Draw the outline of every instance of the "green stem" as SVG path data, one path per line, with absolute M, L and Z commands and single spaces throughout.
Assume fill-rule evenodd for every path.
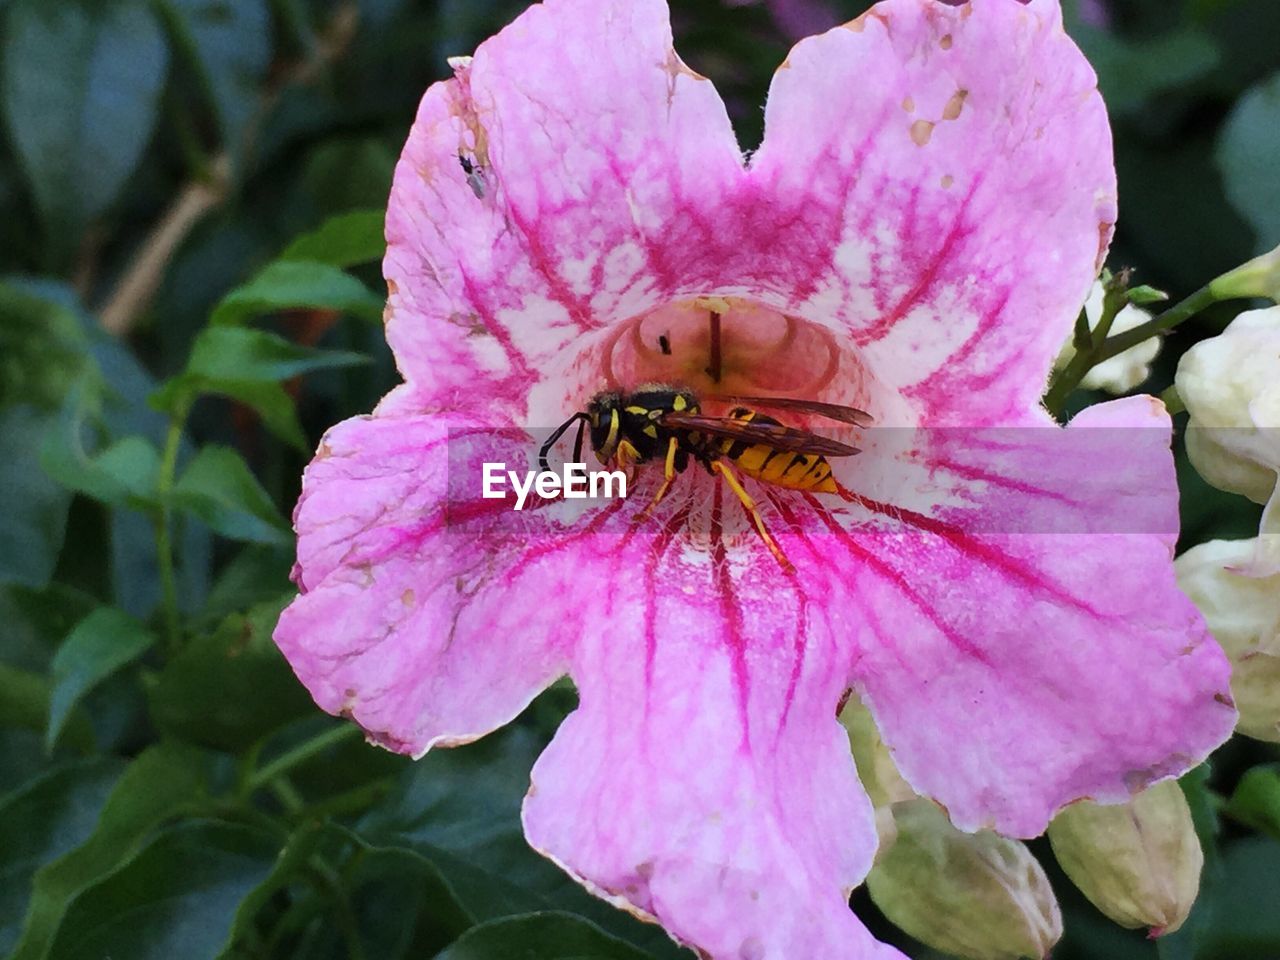
M 169 501 L 175 478 L 177 460 L 186 413 L 185 408 L 171 418 L 161 462 L 158 483 L 158 492 L 160 507 L 156 520 L 156 536 L 158 563 L 162 590 L 162 601 L 166 640 L 171 654 L 178 650 L 181 640 L 180 614 L 175 569 L 172 536 L 172 509 Z
M 301 795 L 286 776 L 280 775 L 275 778 L 268 784 L 269 788 L 275 795 L 280 802 L 286 814 L 293 816 L 298 814 L 307 806 Z
M 1094 354 L 1094 363 L 1100 363 L 1117 355 L 1158 334 L 1168 331 L 1222 299 L 1215 295 L 1210 285 L 1206 285 L 1181 302 L 1146 322 L 1127 331 L 1108 338 Z
M 291 749 L 264 766 L 248 780 L 246 793 L 251 793 L 269 784 L 274 780 L 300 766 L 331 747 L 362 734 L 361 728 L 353 724 L 344 723 L 312 738 Z
M 1182 301 L 1148 321 L 1122 333 L 1095 339 L 1095 346 L 1090 351 L 1078 351 L 1063 370 L 1055 377 L 1044 399 L 1045 404 L 1055 417 L 1061 418 L 1067 399 L 1090 369 L 1152 337 L 1172 329 L 1222 298 L 1214 294 L 1212 284 L 1203 287 Z M 1095 333 L 1108 333 L 1109 323 L 1105 329 L 1101 323 Z

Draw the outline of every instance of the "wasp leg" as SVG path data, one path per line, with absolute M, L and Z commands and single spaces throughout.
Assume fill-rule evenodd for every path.
M 768 530 L 757 508 L 755 501 L 747 492 L 733 471 L 720 460 L 714 460 L 711 465 L 713 470 L 721 474 L 727 484 L 740 501 L 752 520 L 754 527 L 779 564 L 787 571 L 794 571 L 794 568 Z
M 622 439 L 618 444 L 614 454 L 614 462 L 616 469 L 622 470 L 627 477 L 629 487 L 634 479 L 634 468 L 639 459 L 639 452 L 628 440 Z
M 664 467 L 664 480 L 640 516 L 648 517 L 652 511 L 665 496 L 677 474 L 676 469 L 676 458 L 679 451 L 679 444 L 676 438 L 672 437 L 669 441 Z

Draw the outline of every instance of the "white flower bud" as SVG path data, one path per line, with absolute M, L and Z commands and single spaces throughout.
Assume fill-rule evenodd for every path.
M 936 949 L 970 960 L 1017 960 L 1046 957 L 1063 932 L 1060 911 L 1043 870 L 1024 844 L 987 831 L 971 834 L 958 831 L 934 802 L 920 798 L 894 804 L 892 808 L 898 831 L 897 842 L 869 874 L 867 883 L 872 899 L 891 921 L 915 938 Z
M 1280 306 L 1240 314 L 1222 334 L 1196 344 L 1181 358 L 1175 380 L 1178 393 L 1191 416 L 1186 431 L 1187 454 L 1204 479 L 1218 488 L 1243 495 L 1266 505 L 1255 556 L 1240 568 L 1250 576 L 1268 576 L 1280 572 L 1280 506 L 1276 505 L 1277 473 L 1280 469 Z
M 1256 554 L 1255 540 L 1229 541 L 1215 540 L 1194 547 L 1174 561 L 1179 586 L 1202 612 L 1210 629 L 1232 662 L 1231 688 L 1240 715 L 1237 730 L 1257 739 L 1280 743 L 1280 575 L 1259 578 L 1242 575 L 1238 570 L 1249 566 Z
M 1090 369 L 1079 383 L 1085 389 L 1103 390 L 1115 394 L 1123 394 L 1133 389 L 1149 377 L 1151 364 L 1160 350 L 1161 342 L 1158 337 L 1153 337 L 1117 355 L 1106 360 Z M 1116 315 L 1108 335 L 1113 335 L 1130 330 L 1151 319 L 1149 312 L 1128 304 Z M 1090 330 L 1095 329 L 1102 315 L 1105 290 L 1102 281 L 1096 281 L 1084 306 Z M 1054 364 L 1059 369 L 1064 369 L 1076 353 L 1073 338 L 1068 338 Z
M 1065 808 L 1051 823 L 1048 834 L 1055 856 L 1066 874 L 1097 908 L 1121 926 L 1149 929 L 1154 937 L 1178 930 L 1188 915 L 1198 892 L 1203 856 L 1186 799 L 1176 781 L 1165 781 L 1135 795 L 1128 803 L 1105 806 L 1081 800 Z

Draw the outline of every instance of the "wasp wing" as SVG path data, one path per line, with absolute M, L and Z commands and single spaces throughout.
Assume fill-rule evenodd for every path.
M 865 411 L 848 406 L 801 399 L 780 397 L 753 397 L 733 395 L 734 396 L 717 396 L 713 399 L 735 402 L 750 407 L 761 406 L 814 414 L 837 421 L 859 426 L 870 426 L 875 420 Z
M 764 423 L 726 418 L 672 412 L 663 415 L 660 420 L 664 427 L 683 429 L 753 444 L 761 444 L 783 452 L 803 453 L 837 457 L 858 454 L 859 449 L 829 438 L 776 423 Z

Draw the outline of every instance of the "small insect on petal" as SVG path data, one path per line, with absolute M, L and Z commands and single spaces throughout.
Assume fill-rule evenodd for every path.
M 466 177 L 467 182 L 477 199 L 483 199 L 487 191 L 487 185 L 482 167 L 463 154 L 459 152 L 458 159 Z

